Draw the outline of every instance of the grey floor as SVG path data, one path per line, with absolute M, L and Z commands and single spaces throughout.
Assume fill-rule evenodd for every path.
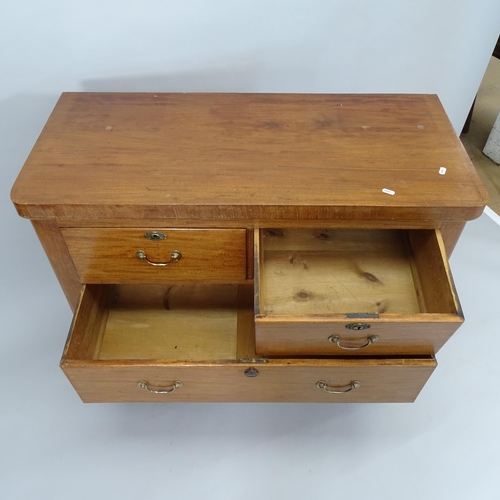
M 282 498 L 298 499 L 365 498 L 402 499 L 500 499 L 500 424 L 500 370 L 498 360 L 500 276 L 500 227 L 486 215 L 468 224 L 450 263 L 467 321 L 438 354 L 439 366 L 414 404 L 362 405 L 276 404 L 119 404 L 83 405 L 57 366 L 72 315 L 29 222 L 18 218 L 8 199 L 8 190 L 34 139 L 35 122 L 20 143 L 8 142 L 9 134 L 18 138 L 19 131 L 6 129 L 3 138 L 8 161 L 1 173 L 1 227 L 2 247 L 0 300 L 2 327 L 0 338 L 1 407 L 0 412 L 0 499 L 19 499 L 183 499 L 204 498 L 229 499 Z

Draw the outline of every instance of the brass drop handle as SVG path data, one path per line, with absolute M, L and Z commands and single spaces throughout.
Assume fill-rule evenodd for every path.
M 136 252 L 136 256 L 139 260 L 144 261 L 150 265 L 160 267 L 165 267 L 180 260 L 182 256 L 181 252 L 177 250 L 172 251 L 171 256 L 171 260 L 166 262 L 154 262 L 149 260 L 145 251 L 143 250 L 139 250 Z
M 183 387 L 183 386 L 182 382 L 178 381 L 173 382 L 171 387 L 167 388 L 153 388 L 145 381 L 140 381 L 139 383 L 138 381 L 138 386 L 150 392 L 158 394 L 164 394 L 171 393 L 177 389 L 179 389 Z
M 352 382 L 348 385 L 344 387 L 332 387 L 328 386 L 326 382 L 321 380 L 316 383 L 316 387 L 330 394 L 341 394 L 349 392 L 355 389 L 357 389 L 361 386 L 360 382 L 356 380 Z
M 368 337 L 367 338 L 366 343 L 360 346 L 356 347 L 350 347 L 344 346 L 340 344 L 341 340 L 339 336 L 330 336 L 327 341 L 334 343 L 340 348 L 346 350 L 354 351 L 363 349 L 368 347 L 379 340 L 379 337 L 376 335 L 372 335 Z

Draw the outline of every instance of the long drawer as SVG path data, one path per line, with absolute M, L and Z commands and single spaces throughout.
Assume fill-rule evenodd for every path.
M 270 229 L 257 231 L 255 256 L 256 349 L 259 355 L 408 355 L 435 354 L 463 322 L 463 316 L 453 282 L 440 232 L 432 230 L 351 230 Z
M 62 228 L 61 232 L 68 248 L 80 279 L 82 283 L 147 283 L 171 281 L 195 281 L 216 282 L 241 281 L 246 279 L 246 229 L 209 229 L 119 228 Z
M 414 400 L 436 366 L 433 356 L 364 359 L 271 357 L 259 358 L 255 355 L 252 287 L 247 285 L 85 285 L 60 365 L 84 402 L 159 402 L 192 401 L 357 402 L 410 402 Z

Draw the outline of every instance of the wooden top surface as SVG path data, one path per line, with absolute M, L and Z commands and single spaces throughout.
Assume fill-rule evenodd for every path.
M 426 95 L 191 94 L 114 93 L 63 93 L 12 189 L 12 199 L 21 215 L 33 218 L 55 217 L 63 219 L 128 218 L 232 219 L 247 220 L 303 219 L 412 220 L 468 220 L 479 216 L 486 202 L 487 194 L 436 96 Z M 446 168 L 445 176 L 438 173 L 441 166 Z M 383 189 L 394 191 L 394 195 L 384 193 Z

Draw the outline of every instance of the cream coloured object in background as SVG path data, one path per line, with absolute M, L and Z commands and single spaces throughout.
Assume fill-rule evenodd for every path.
M 482 152 L 496 163 L 500 165 L 500 113 L 497 118 L 491 131 L 485 146 Z

